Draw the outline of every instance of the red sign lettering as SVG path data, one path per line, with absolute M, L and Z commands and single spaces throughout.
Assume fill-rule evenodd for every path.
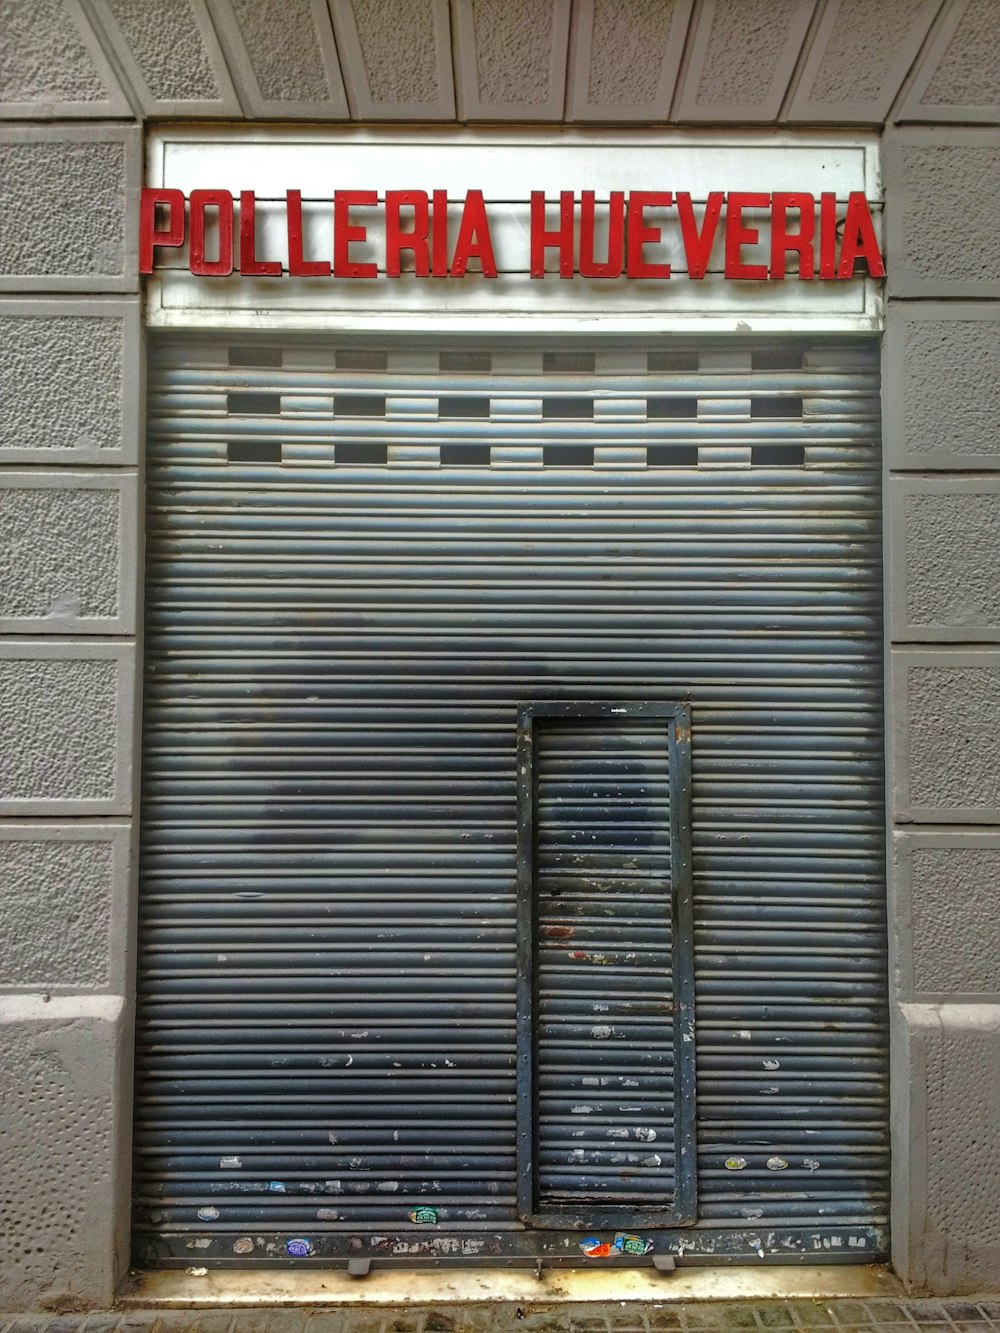
M 546 261 L 555 253 L 559 278 L 668 280 L 679 275 L 679 256 L 683 254 L 687 278 L 703 281 L 710 272 L 734 281 L 849 280 L 857 276 L 883 277 L 886 271 L 867 198 L 855 191 L 841 205 L 833 193 L 784 192 L 710 192 L 702 204 L 687 191 L 614 191 L 600 202 L 592 190 L 560 192 L 557 202 L 538 190 L 530 193 L 528 255 L 504 255 L 505 266 L 515 273 L 526 266 L 532 280 L 546 278 Z M 258 257 L 257 206 L 254 191 L 240 191 L 238 210 L 229 191 L 199 189 L 186 198 L 179 189 L 142 190 L 139 245 L 140 273 L 153 273 L 158 252 L 187 247 L 187 267 L 197 276 L 277 276 L 349 279 L 400 278 L 405 272 L 416 278 L 498 277 L 498 266 L 487 205 L 481 190 L 469 190 L 462 200 L 449 200 L 445 190 L 335 190 L 332 199 L 332 245 L 326 255 L 318 253 L 314 236 L 308 257 L 302 192 L 289 189 L 284 202 L 284 256 Z M 597 255 L 597 235 L 604 223 L 608 240 Z M 313 201 L 310 209 L 331 208 L 331 201 Z M 549 226 L 551 207 L 558 207 L 558 224 Z M 363 224 L 356 210 L 369 210 Z

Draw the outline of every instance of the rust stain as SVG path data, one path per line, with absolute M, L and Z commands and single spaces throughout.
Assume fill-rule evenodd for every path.
M 545 937 L 555 939 L 565 939 L 573 937 L 575 933 L 574 928 L 568 925 L 556 924 L 543 926 L 542 933 Z

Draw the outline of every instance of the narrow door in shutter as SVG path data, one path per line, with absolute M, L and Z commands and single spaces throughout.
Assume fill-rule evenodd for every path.
M 521 709 L 519 731 L 519 1200 L 522 1216 L 536 1226 L 677 1226 L 694 1221 L 694 1031 L 690 853 L 690 719 L 686 705 L 617 703 L 575 704 L 537 703 Z

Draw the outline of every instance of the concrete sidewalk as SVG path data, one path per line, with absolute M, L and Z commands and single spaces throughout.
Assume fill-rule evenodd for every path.
M 540 1304 L 480 1303 L 448 1308 L 405 1306 L 372 1308 L 197 1310 L 128 1310 L 85 1315 L 0 1315 L 0 1333 L 334 1333 L 493 1333 L 674 1333 L 712 1333 L 716 1330 L 815 1330 L 819 1333 L 959 1333 L 1000 1333 L 1000 1298 L 958 1300 L 846 1299 L 613 1303 Z

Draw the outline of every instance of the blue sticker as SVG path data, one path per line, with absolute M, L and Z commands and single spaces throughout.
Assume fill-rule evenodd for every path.
M 266 1183 L 268 1192 L 286 1192 L 286 1187 L 284 1181 L 270 1181 Z
M 285 1249 L 287 1254 L 291 1257 L 309 1257 L 314 1253 L 313 1246 L 310 1240 L 303 1238 L 293 1238 L 286 1241 Z

